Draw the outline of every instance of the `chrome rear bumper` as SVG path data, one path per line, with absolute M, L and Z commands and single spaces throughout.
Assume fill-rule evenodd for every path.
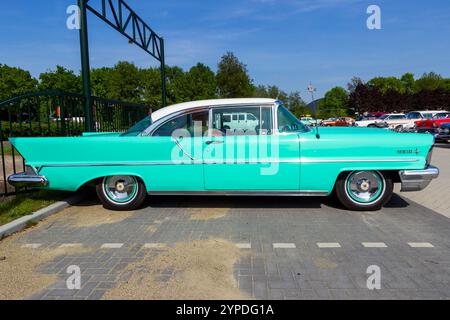
M 439 169 L 430 165 L 429 167 L 423 170 L 406 170 L 400 171 L 400 177 L 402 185 L 401 192 L 408 192 L 419 191 L 423 190 L 430 184 L 432 180 L 438 178 L 439 174 Z
M 25 173 L 17 173 L 19 174 L 15 174 L 8 177 L 8 183 L 15 187 L 45 187 L 48 185 L 48 181 L 45 176 L 35 174 Z

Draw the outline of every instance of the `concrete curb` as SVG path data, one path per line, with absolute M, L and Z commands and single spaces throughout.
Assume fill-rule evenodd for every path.
M 85 194 L 79 193 L 81 194 L 76 194 L 67 199 L 63 201 L 57 202 L 30 215 L 25 216 L 20 218 L 0 227 L 0 240 L 6 237 L 23 230 L 30 224 L 28 223 L 38 222 L 56 213 L 57 213 L 70 206 L 80 202 L 85 198 Z

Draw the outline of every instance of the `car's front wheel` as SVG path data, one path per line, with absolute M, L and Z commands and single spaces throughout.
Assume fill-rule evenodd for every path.
M 97 194 L 100 200 L 106 209 L 121 211 L 129 211 L 139 209 L 145 201 L 147 194 L 144 183 L 138 178 L 131 176 L 112 176 L 108 177 L 105 177 L 96 187 Z
M 378 171 L 355 171 L 340 175 L 336 184 L 336 194 L 339 200 L 347 209 L 359 211 L 373 211 L 380 210 L 390 199 L 393 193 L 393 183 L 391 178 Z

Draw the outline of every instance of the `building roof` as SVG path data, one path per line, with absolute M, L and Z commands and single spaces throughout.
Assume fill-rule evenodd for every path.
M 275 99 L 259 98 L 241 98 L 237 99 L 225 99 L 205 100 L 195 101 L 172 105 L 158 110 L 152 114 L 153 123 L 171 114 L 191 109 L 202 107 L 216 106 L 239 105 L 267 104 L 273 104 L 277 101 Z

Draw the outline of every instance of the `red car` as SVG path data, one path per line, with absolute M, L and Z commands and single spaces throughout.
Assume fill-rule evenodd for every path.
M 450 112 L 440 112 L 435 115 L 432 119 L 421 120 L 415 122 L 417 129 L 418 132 L 428 132 L 432 133 L 437 132 L 437 131 L 443 123 L 450 123 Z

